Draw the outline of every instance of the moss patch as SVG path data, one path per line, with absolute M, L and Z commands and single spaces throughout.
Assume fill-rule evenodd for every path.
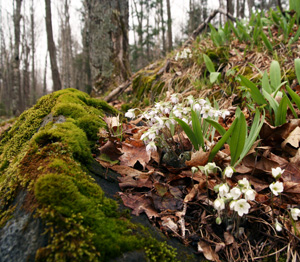
M 153 238 L 142 227 L 131 223 L 127 218 L 120 215 L 117 203 L 105 197 L 101 188 L 86 171 L 88 164 L 92 159 L 90 146 L 94 144 L 99 127 L 106 127 L 101 117 L 107 114 L 115 114 L 119 113 L 105 102 L 94 99 L 76 89 L 66 89 L 41 98 L 36 106 L 23 113 L 11 129 L 3 134 L 0 144 L 0 166 L 2 170 L 0 177 L 0 195 L 1 199 L 0 214 L 0 223 L 2 227 L 14 214 L 14 200 L 20 190 L 27 190 L 27 198 L 22 207 L 28 212 L 34 212 L 36 216 L 42 220 L 45 227 L 45 233 L 49 236 L 47 245 L 39 249 L 36 254 L 36 261 L 106 261 L 123 253 L 134 250 L 143 250 L 150 259 L 160 261 L 175 261 L 176 252 Z

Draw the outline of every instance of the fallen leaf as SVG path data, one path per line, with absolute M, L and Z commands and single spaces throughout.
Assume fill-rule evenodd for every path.
M 114 142 L 110 140 L 108 140 L 104 145 L 99 148 L 100 153 L 103 154 L 104 154 L 109 157 L 110 160 L 115 161 L 113 160 L 118 160 L 119 158 L 122 154 L 122 152 L 118 149 L 118 145 Z
M 122 143 L 122 148 L 120 149 L 123 154 L 119 159 L 120 160 L 120 164 L 132 167 L 138 162 L 143 166 L 143 169 L 145 169 L 146 164 L 150 161 L 151 157 L 147 152 L 144 144 L 143 141 L 139 140 L 135 140 L 131 139 L 133 140 L 126 140 L 126 142 Z
M 219 262 L 220 260 L 218 254 L 213 250 L 209 244 L 203 241 L 199 241 L 198 244 L 198 252 L 202 252 L 207 260 L 214 261 L 215 261 Z
M 169 229 L 174 232 L 177 232 L 178 231 L 178 227 L 176 223 L 169 217 L 163 217 L 161 218 L 162 220 L 162 226 L 165 228 Z
M 204 152 L 203 149 L 199 149 L 201 150 L 194 152 L 196 153 L 192 153 L 191 160 L 184 162 L 187 164 L 185 165 L 191 167 L 196 166 L 203 166 L 207 164 L 208 160 L 208 159 L 210 152 Z
M 291 155 L 293 156 L 296 155 L 297 152 L 299 147 L 300 137 L 300 128 L 298 125 L 289 135 L 282 143 L 281 145 L 282 149 L 283 149 Z
M 121 192 L 119 194 L 125 206 L 129 207 L 129 208 L 133 209 L 132 214 L 137 216 L 143 212 L 145 212 L 149 219 L 159 217 L 159 215 L 155 209 L 153 207 L 151 199 L 142 195 L 136 195 L 128 194 L 128 195 Z
M 230 244 L 234 243 L 235 240 L 233 236 L 228 232 L 224 232 L 224 238 L 226 245 L 230 245 Z

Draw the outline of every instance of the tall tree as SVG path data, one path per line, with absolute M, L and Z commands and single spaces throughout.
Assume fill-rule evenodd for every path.
M 31 0 L 30 13 L 30 18 L 31 44 L 31 87 L 32 103 L 33 105 L 36 101 L 36 87 L 35 68 L 35 52 L 36 48 L 35 43 L 35 14 L 34 10 L 35 10 L 34 4 L 34 0 Z
M 45 0 L 46 17 L 45 18 L 46 24 L 47 40 L 48 48 L 50 59 L 52 75 L 53 83 L 53 90 L 56 91 L 61 89 L 61 84 L 60 75 L 58 70 L 56 54 L 56 49 L 53 37 L 52 23 L 51 6 L 51 0 Z
M 230 15 L 234 15 L 234 4 L 233 0 L 227 0 L 227 13 L 232 14 Z
M 14 53 L 13 66 L 14 78 L 12 90 L 12 111 L 13 115 L 18 115 L 22 112 L 21 111 L 19 107 L 21 89 L 20 91 L 20 56 L 19 52 L 20 44 L 20 28 L 21 14 L 21 10 L 22 0 L 16 0 L 13 2 L 14 4 L 13 18 L 14 24 Z
M 166 52 L 166 46 L 165 29 L 164 12 L 163 0 L 159 0 L 160 15 L 161 25 L 162 38 L 162 42 L 163 46 L 162 47 L 162 52 L 164 56 Z
M 118 0 L 104 0 L 100 1 L 92 0 L 85 0 L 85 5 L 90 11 L 88 19 L 89 33 L 90 57 L 91 64 L 93 68 L 92 72 L 94 80 L 97 82 L 97 91 L 104 91 L 109 87 L 115 86 L 120 84 L 124 81 L 128 79 L 131 74 L 129 64 L 128 24 L 129 16 L 129 8 L 127 0 L 120 1 Z
M 168 49 L 169 53 L 173 48 L 172 31 L 172 22 L 171 11 L 170 0 L 166 0 L 167 8 L 167 18 L 168 34 Z

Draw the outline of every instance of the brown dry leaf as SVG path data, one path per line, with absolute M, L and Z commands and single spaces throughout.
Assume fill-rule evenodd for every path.
M 182 210 L 183 202 L 183 200 L 174 198 L 174 196 L 169 192 L 168 192 L 162 197 L 152 192 L 151 195 L 155 209 L 161 211 L 159 212 L 168 210 L 173 211 Z
M 168 192 L 169 188 L 170 187 L 166 184 L 157 182 L 155 184 L 154 182 L 154 187 L 156 190 L 157 194 L 161 197 L 162 197 Z
M 186 161 L 185 164 L 190 167 L 197 166 L 203 166 L 207 164 L 208 160 L 208 159 L 210 152 L 204 152 L 203 149 L 200 149 L 200 150 L 194 153 L 192 153 L 191 159 L 190 161 Z
M 108 117 L 104 116 L 103 119 L 109 128 L 113 129 L 115 132 L 115 128 L 117 128 L 121 125 L 120 121 L 119 116 L 115 117 Z
M 167 229 L 169 229 L 174 232 L 177 232 L 178 231 L 178 227 L 176 223 L 169 217 L 167 216 L 165 216 L 161 218 L 162 220 L 162 226 Z
M 141 140 L 126 140 L 126 144 L 124 141 L 122 144 L 121 152 L 124 154 L 119 158 L 120 162 L 121 165 L 125 165 L 133 167 L 138 161 L 143 167 L 144 170 L 146 168 L 145 167 L 150 160 L 151 159 L 151 155 L 147 153 L 146 148 L 144 144 Z
M 292 163 L 288 163 L 285 167 L 285 171 L 282 175 L 282 180 L 285 182 L 292 182 L 299 183 L 300 185 L 300 166 L 296 164 Z
M 220 260 L 218 255 L 212 248 L 209 244 L 203 241 L 199 241 L 198 244 L 198 252 L 202 252 L 207 260 L 214 261 L 215 261 L 219 262 Z
M 119 158 L 122 154 L 122 152 L 118 149 L 118 145 L 114 142 L 110 140 L 109 139 L 104 145 L 99 148 L 100 153 L 103 154 L 107 155 L 112 161 L 116 160 L 120 159 Z
M 281 145 L 282 149 L 289 153 L 290 155 L 295 156 L 297 152 L 299 147 L 300 137 L 300 127 L 297 126 L 282 143 Z
M 189 202 L 194 199 L 197 194 L 198 194 L 199 190 L 198 187 L 199 189 L 199 184 L 196 184 L 189 193 L 185 196 L 184 201 L 185 203 Z
M 136 195 L 128 194 L 128 195 L 121 192 L 119 194 L 125 206 L 129 207 L 129 208 L 133 209 L 132 214 L 137 216 L 143 212 L 145 212 L 149 219 L 159 217 L 159 215 L 155 209 L 153 208 L 151 199 L 142 195 Z
M 235 240 L 233 236 L 228 232 L 224 232 L 224 238 L 226 245 L 229 245 L 235 242 Z
M 300 185 L 299 183 L 291 182 L 284 182 L 284 191 L 285 193 L 289 193 L 300 194 Z
M 300 149 L 298 149 L 296 155 L 295 153 L 294 157 L 290 158 L 290 162 L 298 166 L 300 166 Z
M 143 188 L 141 187 L 151 188 L 153 187 L 153 183 L 151 180 L 151 176 L 150 178 L 149 174 L 142 173 L 141 175 L 137 177 L 133 176 L 127 176 L 118 178 L 119 182 L 119 186 L 122 190 L 125 188 L 131 187 L 134 188 Z

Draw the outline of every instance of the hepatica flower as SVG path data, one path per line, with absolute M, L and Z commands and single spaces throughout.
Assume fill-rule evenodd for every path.
M 156 148 L 155 142 L 152 141 L 150 142 L 149 143 L 146 147 L 146 151 L 149 152 L 153 151 L 157 151 L 157 146 Z
M 238 213 L 238 215 L 242 217 L 244 214 L 248 214 L 249 213 L 250 205 L 245 199 L 239 199 L 241 200 L 237 200 L 234 205 L 233 209 Z
M 235 187 L 231 189 L 229 194 L 227 196 L 228 198 L 232 198 L 231 197 L 235 200 L 236 200 L 240 197 L 242 193 L 241 190 L 237 187 Z
M 282 231 L 282 225 L 277 221 L 279 220 L 275 219 L 275 228 L 277 232 L 278 230 L 278 232 Z
M 233 168 L 229 166 L 225 168 L 224 173 L 226 177 L 231 178 L 234 172 Z
M 219 188 L 219 195 L 220 197 L 224 197 L 228 194 L 229 190 L 229 186 L 226 184 L 222 184 Z
M 221 198 L 217 198 L 214 202 L 214 207 L 217 211 L 221 211 L 221 210 L 225 209 L 225 203 L 223 199 Z
M 125 113 L 125 117 L 130 118 L 135 118 L 135 112 L 134 114 L 135 109 L 130 109 Z
M 298 208 L 292 208 L 291 211 L 291 215 L 293 219 L 293 220 L 297 221 L 298 219 L 299 216 L 300 218 L 300 209 Z
M 238 181 L 238 185 L 240 186 L 242 192 L 244 193 L 250 188 L 250 184 L 248 180 L 246 178 L 242 178 L 244 179 Z
M 277 196 L 282 192 L 283 192 L 283 183 L 278 181 L 277 182 L 270 184 L 269 187 L 274 195 Z
M 253 201 L 255 198 L 256 193 L 253 189 L 249 189 L 244 192 L 244 196 L 246 200 Z
M 279 167 L 275 168 L 272 168 L 272 175 L 276 180 L 279 179 L 285 170 L 283 170 Z

